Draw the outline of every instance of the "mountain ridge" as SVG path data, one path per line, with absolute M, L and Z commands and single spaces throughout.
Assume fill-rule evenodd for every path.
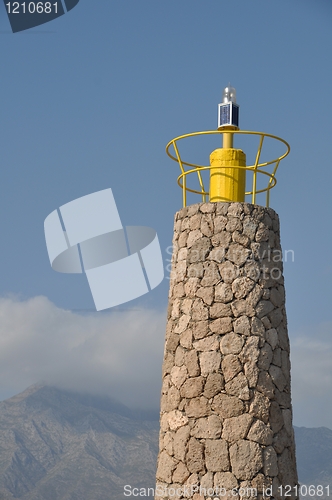
M 157 421 L 139 420 L 133 411 L 115 404 L 117 410 L 132 416 L 134 418 L 111 411 L 102 410 L 91 406 L 91 398 L 84 404 L 84 396 L 50 387 L 37 385 L 29 388 L 22 393 L 0 403 L 0 498 L 21 498 L 22 500 L 93 499 L 123 498 L 123 487 L 130 479 L 135 484 L 141 485 L 147 481 L 154 485 L 154 470 L 159 428 Z M 108 399 L 110 409 L 113 403 Z M 98 486 L 98 493 L 92 485 Z

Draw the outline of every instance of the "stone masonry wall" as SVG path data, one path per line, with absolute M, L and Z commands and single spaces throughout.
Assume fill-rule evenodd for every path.
M 185 207 L 176 214 L 175 221 L 168 318 L 163 368 L 161 407 L 160 453 L 158 458 L 156 499 L 187 498 L 196 500 L 223 498 L 281 498 L 280 485 L 294 487 L 297 483 L 290 389 L 289 343 L 285 307 L 285 298 L 278 216 L 272 209 L 243 203 L 206 203 Z

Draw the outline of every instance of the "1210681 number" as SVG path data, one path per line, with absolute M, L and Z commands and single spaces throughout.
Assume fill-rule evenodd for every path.
M 40 14 L 44 13 L 45 14 L 58 13 L 58 2 L 53 3 L 49 2 L 25 2 L 21 3 L 17 2 L 8 2 L 6 5 L 8 14 L 24 14 L 29 13 L 31 14 L 36 13 Z
M 302 484 L 300 485 L 291 486 L 289 485 L 279 486 L 278 489 L 281 496 L 289 497 L 296 496 L 306 497 L 307 496 L 311 497 L 330 496 L 330 489 L 329 485 L 325 486 L 321 485 L 311 485 L 307 486 L 307 485 Z

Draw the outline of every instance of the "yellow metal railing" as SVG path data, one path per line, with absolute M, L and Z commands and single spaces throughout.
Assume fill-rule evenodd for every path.
M 180 136 L 173 139 L 166 145 L 166 153 L 171 159 L 178 162 L 180 167 L 181 173 L 178 178 L 177 181 L 183 192 L 183 206 L 187 205 L 187 192 L 198 194 L 202 196 L 202 201 L 206 202 L 209 195 L 209 191 L 205 189 L 202 174 L 205 171 L 210 171 L 217 167 L 195 164 L 184 161 L 181 157 L 177 143 L 182 140 L 191 137 L 206 135 L 222 135 L 223 133 L 249 135 L 259 136 L 259 143 L 254 164 L 249 166 L 231 166 L 223 168 L 237 169 L 242 168 L 253 174 L 252 183 L 252 190 L 244 192 L 246 196 L 251 196 L 251 203 L 255 204 L 257 194 L 266 192 L 266 206 L 269 206 L 270 194 L 270 190 L 276 185 L 277 181 L 275 175 L 279 165 L 280 161 L 288 155 L 290 151 L 290 146 L 285 140 L 273 135 L 261 132 L 234 130 L 221 131 L 215 130 L 211 131 L 196 132 Z M 265 138 L 270 138 L 278 141 L 282 143 L 286 146 L 286 152 L 282 155 L 270 161 L 260 163 L 260 159 Z M 200 190 L 194 189 L 187 186 L 187 176 L 197 173 Z M 268 181 L 266 187 L 257 190 L 257 179 L 258 173 L 268 177 Z M 271 171 L 264 170 L 268 165 L 272 167 Z M 174 154 L 169 150 L 173 145 Z M 184 167 L 192 167 L 187 170 Z

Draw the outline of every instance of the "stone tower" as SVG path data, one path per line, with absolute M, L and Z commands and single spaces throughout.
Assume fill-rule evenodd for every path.
M 274 210 L 244 201 L 235 200 L 199 203 L 185 207 L 176 213 L 175 219 L 168 316 L 162 378 L 160 448 L 158 457 L 156 499 L 186 498 L 194 500 L 232 498 L 242 499 L 269 498 L 297 497 L 297 479 L 290 390 L 290 368 L 284 284 L 279 229 L 279 219 Z M 227 200 L 227 193 L 219 192 L 220 197 Z

